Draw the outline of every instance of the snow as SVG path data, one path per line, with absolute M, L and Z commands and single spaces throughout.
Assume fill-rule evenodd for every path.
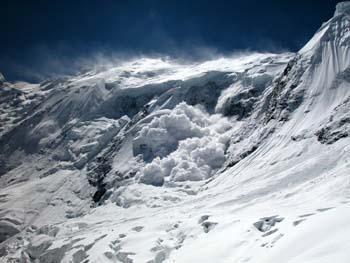
M 334 15 L 337 16 L 337 15 L 346 14 L 346 13 L 349 14 L 350 12 L 350 3 L 348 2 L 341 2 L 336 5 L 336 10 Z
M 2 84 L 5 80 L 5 79 L 2 73 L 0 73 L 0 84 Z
M 129 120 L 129 118 L 125 116 L 125 117 L 120 119 L 116 121 L 105 118 L 101 118 L 91 121 L 81 122 L 74 126 L 74 128 L 69 131 L 67 135 L 67 141 L 68 151 L 74 160 L 76 166 L 81 167 L 93 156 L 106 146 L 109 142 L 121 129 Z
M 319 44 L 321 39 L 325 33 L 328 29 L 328 27 L 327 25 L 323 25 L 316 33 L 299 52 L 299 53 L 304 54 L 311 51 L 313 49 Z
M 171 80 L 185 80 L 197 77 L 207 72 L 214 71 L 240 72 L 245 70 L 249 66 L 254 65 L 259 65 L 262 60 L 269 58 L 278 58 L 277 55 L 269 53 L 242 53 L 231 55 L 233 56 L 219 58 L 208 61 L 195 63 L 187 62 L 181 62 L 173 61 L 167 58 L 139 58 L 114 66 L 103 72 L 94 71 L 88 72 L 85 76 L 77 78 L 73 78 L 74 83 L 78 84 L 89 83 L 98 79 L 103 79 L 107 82 L 112 83 L 116 81 L 118 82 L 118 86 L 124 89 L 126 88 L 143 86 L 148 84 L 161 83 Z
M 141 182 L 154 185 L 163 185 L 165 177 L 169 177 L 169 181 L 175 182 L 180 181 L 197 181 L 206 179 L 213 175 L 217 169 L 221 167 L 225 160 L 225 151 L 229 138 L 226 133 L 231 127 L 228 120 L 217 115 L 210 115 L 199 108 L 189 106 L 185 103 L 179 103 L 170 113 L 155 117 L 150 123 L 143 126 L 133 143 L 134 154 L 143 154 L 143 159 L 151 162 L 145 166 L 142 171 Z
M 290 262 L 326 262 L 349 263 L 350 179 L 350 156 L 349 113 L 350 89 L 349 73 L 350 63 L 348 3 L 338 5 L 335 17 L 326 22 L 307 45 L 296 54 L 245 54 L 198 63 L 149 58 L 136 59 L 102 70 L 93 70 L 77 77 L 45 82 L 40 85 L 4 82 L 0 88 L 0 114 L 1 118 L 0 149 L 0 261 L 77 262 L 144 262 L 160 263 L 215 262 L 259 263 Z
M 324 263 L 332 261 L 339 262 L 345 262 L 349 259 L 350 237 L 349 227 L 347 227 L 350 217 L 350 209 L 346 206 L 341 206 L 341 207 L 327 211 L 311 219 L 300 225 L 298 229 L 279 243 L 268 257 L 263 260 L 272 263 L 277 262 L 311 262 Z

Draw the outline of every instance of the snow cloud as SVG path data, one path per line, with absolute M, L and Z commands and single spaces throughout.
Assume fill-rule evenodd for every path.
M 147 163 L 140 173 L 140 182 L 158 186 L 162 185 L 167 181 L 175 182 L 192 181 L 199 181 L 211 177 L 217 169 L 221 167 L 225 160 L 225 153 L 226 147 L 229 137 L 227 133 L 231 126 L 227 119 L 219 115 L 210 115 L 201 109 L 191 106 L 181 102 L 176 108 L 161 115 L 154 118 L 140 130 L 139 135 L 134 141 L 134 154 L 142 154 Z

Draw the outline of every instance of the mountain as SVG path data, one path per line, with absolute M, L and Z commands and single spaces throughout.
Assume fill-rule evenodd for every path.
M 291 262 L 348 262 L 350 238 L 350 145 L 350 1 L 337 4 L 334 16 L 319 29 L 311 40 L 297 53 L 270 54 L 266 53 L 249 53 L 197 63 L 182 63 L 166 59 L 140 58 L 109 68 L 91 70 L 76 76 L 48 80 L 39 84 L 6 81 L 1 75 L 0 90 L 0 257 L 3 262 L 250 262 L 258 263 Z

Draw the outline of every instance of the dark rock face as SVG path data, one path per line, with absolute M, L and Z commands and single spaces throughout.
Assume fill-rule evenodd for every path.
M 96 187 L 96 191 L 93 196 L 93 200 L 95 203 L 99 203 L 106 192 L 107 191 L 106 186 L 105 182 L 104 184 L 104 179 L 109 172 L 110 172 L 112 168 L 110 164 L 108 163 L 108 159 L 104 158 L 98 158 L 97 162 L 93 168 L 90 171 L 88 175 L 89 179 L 89 183 L 93 186 Z
M 319 142 L 323 144 L 332 144 L 341 139 L 350 136 L 350 117 L 345 117 L 341 119 L 336 121 L 331 121 L 331 122 L 327 124 L 327 126 L 322 128 L 315 133 Z
M 218 97 L 220 96 L 222 88 L 217 83 L 211 81 L 202 86 L 192 86 L 189 88 L 187 93 L 185 97 L 185 102 L 190 105 L 195 105 L 199 104 L 204 106 L 208 112 L 212 113 L 217 103 Z
M 249 116 L 258 100 L 258 96 L 260 95 L 258 91 L 254 89 L 250 89 L 250 90 L 245 91 L 227 99 L 224 104 L 223 109 L 223 114 L 226 116 L 237 116 L 237 119 L 240 120 Z
M 304 72 L 304 68 L 299 62 L 299 58 L 295 57 L 290 61 L 281 75 L 275 80 L 273 84 L 273 88 L 270 94 L 266 97 L 266 101 L 262 111 L 266 112 L 265 115 L 264 122 L 267 123 L 274 119 L 280 121 L 287 121 L 291 113 L 295 111 L 302 103 L 304 101 L 305 87 L 301 87 L 300 85 L 301 78 Z
M 285 79 L 288 75 L 292 69 L 295 64 L 295 60 L 291 60 L 288 64 L 282 74 L 276 81 L 274 85 L 274 89 L 273 89 L 268 101 L 269 105 L 268 106 L 268 110 L 266 114 L 266 122 L 269 122 L 270 120 L 275 118 L 274 114 L 279 105 L 278 106 L 279 102 L 278 97 L 279 97 L 281 93 L 288 83 Z
M 1 221 L 0 222 L 0 243 L 6 240 L 11 237 L 20 232 L 19 227 L 15 224 L 12 222 L 7 221 L 3 220 Z
M 341 138 L 345 138 L 349 136 L 349 133 L 346 131 L 331 131 L 333 130 L 329 127 L 325 128 L 323 128 L 316 133 L 316 134 L 318 141 L 324 144 L 332 144 L 337 141 L 341 139 Z
M 120 137 L 116 136 L 105 152 L 103 152 L 90 161 L 87 166 L 88 174 L 87 172 L 88 181 L 92 186 L 96 187 L 96 191 L 93 196 L 93 201 L 97 204 L 101 204 L 108 192 L 108 184 L 104 181 L 107 175 L 111 172 L 112 168 L 112 163 L 114 155 L 113 154 L 117 152 L 121 147 L 124 141 Z
M 346 68 L 345 70 L 338 74 L 332 84 L 331 89 L 337 89 L 344 81 L 350 83 L 350 68 Z
M 350 137 L 350 111 L 349 113 L 350 105 L 350 96 L 342 104 L 335 108 L 327 123 L 320 129 L 315 133 L 319 142 L 323 144 L 332 144 L 343 138 Z
M 100 184 L 97 189 L 97 190 L 93 196 L 93 201 L 96 203 L 98 203 L 106 192 L 108 190 L 105 188 L 105 184 Z
M 247 75 L 247 73 L 240 73 L 236 75 L 237 81 L 237 90 L 234 90 L 232 95 L 229 96 L 223 103 L 221 111 L 224 116 L 236 116 L 239 121 L 250 116 L 261 99 L 263 94 L 267 87 L 271 84 L 272 76 L 267 74 L 259 74 L 251 76 Z

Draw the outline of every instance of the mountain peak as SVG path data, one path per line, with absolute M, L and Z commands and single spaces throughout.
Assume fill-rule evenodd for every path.
M 346 2 L 341 2 L 336 5 L 336 7 L 335 16 L 347 13 L 348 14 L 350 14 L 350 1 L 344 1 Z
M 318 31 L 315 34 L 299 52 L 299 54 L 305 54 L 307 53 L 311 55 L 314 53 L 316 48 L 320 47 L 321 42 L 327 42 L 331 41 L 336 42 L 338 46 L 342 45 L 342 46 L 346 45 L 347 47 L 350 42 L 350 38 L 348 32 L 347 34 L 350 23 L 350 18 L 349 20 L 350 12 L 350 1 L 344 1 L 346 2 L 341 2 L 336 5 L 336 10 L 333 17 L 322 25 Z

